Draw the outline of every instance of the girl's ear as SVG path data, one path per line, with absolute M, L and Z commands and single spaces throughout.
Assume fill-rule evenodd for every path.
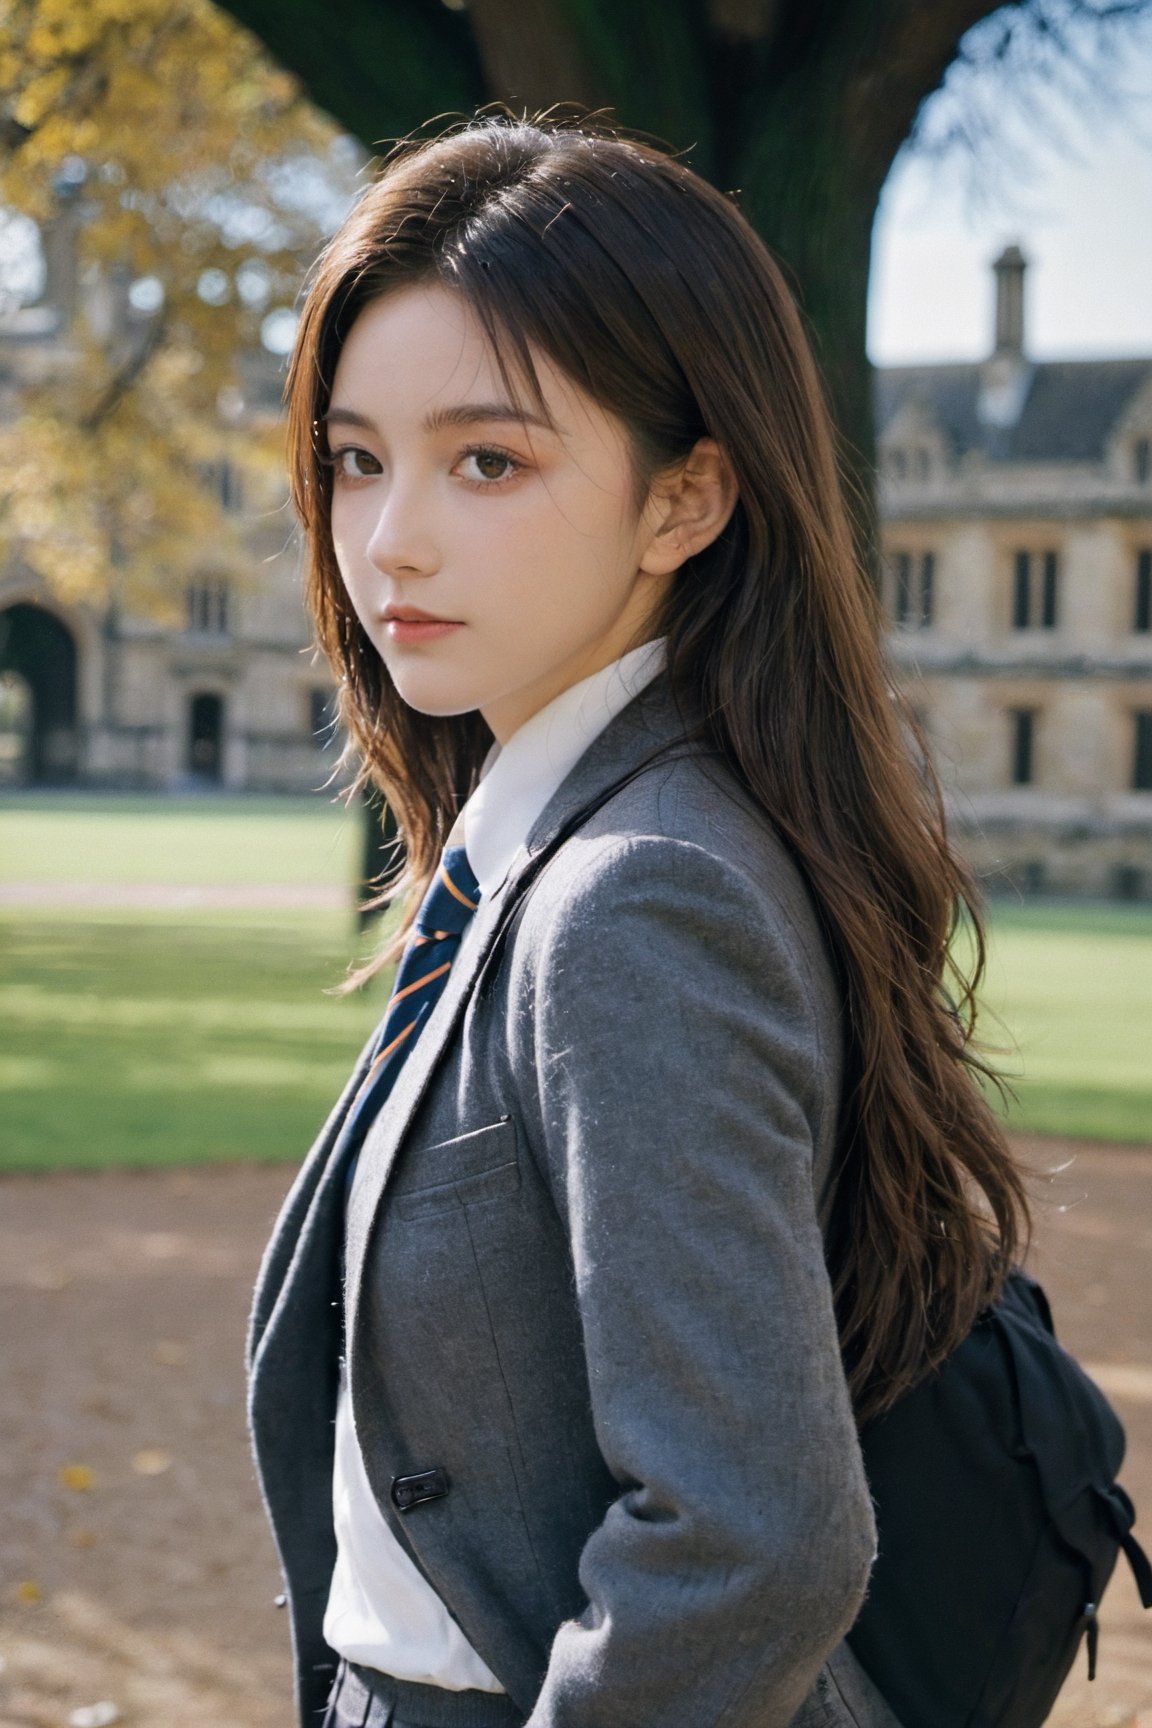
M 640 569 L 652 575 L 668 575 L 713 542 L 728 523 L 738 499 L 738 488 L 731 462 L 719 444 L 709 436 L 699 440 L 684 461 L 655 479 L 645 511 L 645 519 L 653 532 L 640 560 Z

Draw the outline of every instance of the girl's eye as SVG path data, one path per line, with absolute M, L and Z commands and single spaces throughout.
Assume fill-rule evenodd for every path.
M 521 470 L 522 464 L 506 452 L 488 447 L 477 447 L 465 452 L 457 466 L 462 478 L 478 484 L 494 485 L 509 481 Z
M 357 479 L 381 473 L 381 463 L 368 452 L 356 447 L 348 447 L 333 452 L 331 460 L 338 477 L 345 479 Z

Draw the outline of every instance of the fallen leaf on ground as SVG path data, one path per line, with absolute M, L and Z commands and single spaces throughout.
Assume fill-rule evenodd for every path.
M 58 1478 L 62 1486 L 73 1492 L 89 1492 L 93 1488 L 95 1479 L 93 1471 L 90 1466 L 82 1464 L 73 1464 L 60 1467 Z
M 97 1537 L 94 1531 L 86 1527 L 78 1527 L 71 1530 L 68 1535 L 68 1539 L 71 1545 L 79 1549 L 86 1549 L 95 1545 Z
M 29 1579 L 18 1583 L 16 1587 L 16 1598 L 23 1603 L 30 1604 L 39 1603 L 44 1595 L 39 1584 Z
M 170 1453 L 160 1448 L 147 1448 L 136 1453 L 132 1460 L 132 1467 L 139 1475 L 152 1476 L 161 1474 L 168 1470 L 173 1461 Z

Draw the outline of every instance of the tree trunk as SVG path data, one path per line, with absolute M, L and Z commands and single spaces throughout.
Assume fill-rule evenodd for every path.
M 372 791 L 361 798 L 362 815 L 360 877 L 356 887 L 356 913 L 358 929 L 364 930 L 379 914 L 379 910 L 367 905 L 393 880 L 403 866 L 403 856 L 399 848 L 399 836 L 395 816 L 380 794 Z

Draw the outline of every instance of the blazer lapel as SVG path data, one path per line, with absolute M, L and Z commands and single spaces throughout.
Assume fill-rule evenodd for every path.
M 366 1252 L 372 1225 L 400 1148 L 429 1081 L 452 1034 L 501 927 L 504 911 L 520 871 L 515 864 L 504 884 L 482 904 L 446 984 L 400 1072 L 384 1106 L 368 1130 L 359 1158 L 347 1215 L 345 1239 L 345 1298 L 348 1340 L 353 1337 Z
M 369 1128 L 360 1152 L 351 1203 L 347 1204 L 347 1167 L 356 1136 L 349 1133 L 349 1110 L 367 1070 L 377 1033 L 368 1041 L 337 1106 L 308 1157 L 284 1205 L 260 1272 L 250 1329 L 249 1359 L 255 1378 L 279 1346 L 294 1354 L 293 1327 L 310 1325 L 310 1316 L 330 1303 L 343 1234 L 348 1337 L 352 1337 L 352 1317 L 368 1231 L 408 1124 L 498 930 L 502 908 L 514 878 L 510 877 L 478 914 L 465 946 L 386 1103 Z

